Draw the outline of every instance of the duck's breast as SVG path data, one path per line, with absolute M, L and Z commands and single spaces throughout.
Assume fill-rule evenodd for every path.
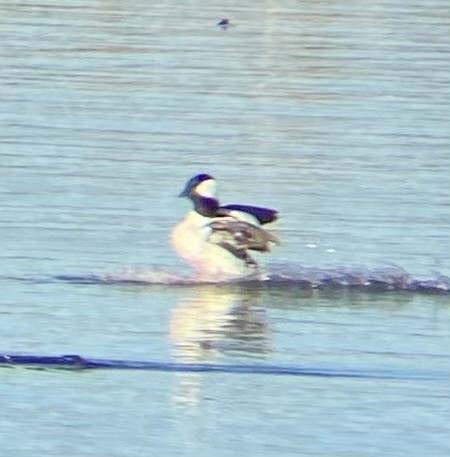
M 192 266 L 196 271 L 199 277 L 206 280 L 221 280 L 243 275 L 247 273 L 247 268 L 242 260 L 236 257 L 228 251 L 217 244 L 208 241 L 213 231 L 209 224 L 212 219 L 202 217 L 197 213 L 191 212 L 179 223 L 173 228 L 171 239 L 173 247 L 177 254 Z
M 202 257 L 205 246 L 208 237 L 212 230 L 208 226 L 209 219 L 202 216 L 195 212 L 192 211 L 187 213 L 184 219 L 177 224 L 173 230 L 171 236 L 172 245 L 175 251 L 184 259 L 189 262 L 193 262 Z

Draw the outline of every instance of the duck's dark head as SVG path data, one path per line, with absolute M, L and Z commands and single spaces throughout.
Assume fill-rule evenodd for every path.
M 206 173 L 202 173 L 194 176 L 188 180 L 183 190 L 179 195 L 179 197 L 184 197 L 192 199 L 193 196 L 197 196 L 211 198 L 215 198 L 216 194 L 216 182 L 213 176 Z

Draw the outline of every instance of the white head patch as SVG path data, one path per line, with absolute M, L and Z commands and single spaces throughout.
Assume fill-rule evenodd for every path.
M 206 197 L 212 198 L 216 198 L 216 183 L 215 179 L 208 179 L 206 180 L 201 182 L 196 188 L 196 192 L 200 195 Z

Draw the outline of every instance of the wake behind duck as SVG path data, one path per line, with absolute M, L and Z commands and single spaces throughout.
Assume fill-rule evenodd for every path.
M 278 212 L 272 209 L 247 205 L 237 204 L 221 205 L 216 196 L 216 181 L 210 174 L 198 174 L 187 181 L 185 187 L 179 196 L 187 198 L 192 201 L 194 208 L 186 214 L 183 220 L 177 224 L 172 233 L 172 245 L 179 256 L 189 263 L 195 270 L 197 280 L 210 281 L 215 282 L 246 278 L 263 279 L 265 275 L 263 270 L 251 254 L 255 252 L 268 252 L 273 244 L 279 244 L 278 238 L 260 226 L 275 221 L 278 217 Z

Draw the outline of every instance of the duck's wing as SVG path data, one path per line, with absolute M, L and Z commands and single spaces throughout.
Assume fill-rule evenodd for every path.
M 219 207 L 218 211 L 218 215 L 228 216 L 227 215 L 232 216 L 234 211 L 236 211 L 250 214 L 251 215 L 256 218 L 259 223 L 263 225 L 274 221 L 278 219 L 279 214 L 276 210 L 268 208 L 239 204 L 227 204 Z
M 255 225 L 229 217 L 223 217 L 215 219 L 208 224 L 212 231 L 208 238 L 209 242 L 220 245 L 231 252 L 239 258 L 244 258 L 248 255 L 247 251 L 250 250 L 265 252 L 269 251 L 272 244 L 279 244 L 278 238 L 270 232 Z

